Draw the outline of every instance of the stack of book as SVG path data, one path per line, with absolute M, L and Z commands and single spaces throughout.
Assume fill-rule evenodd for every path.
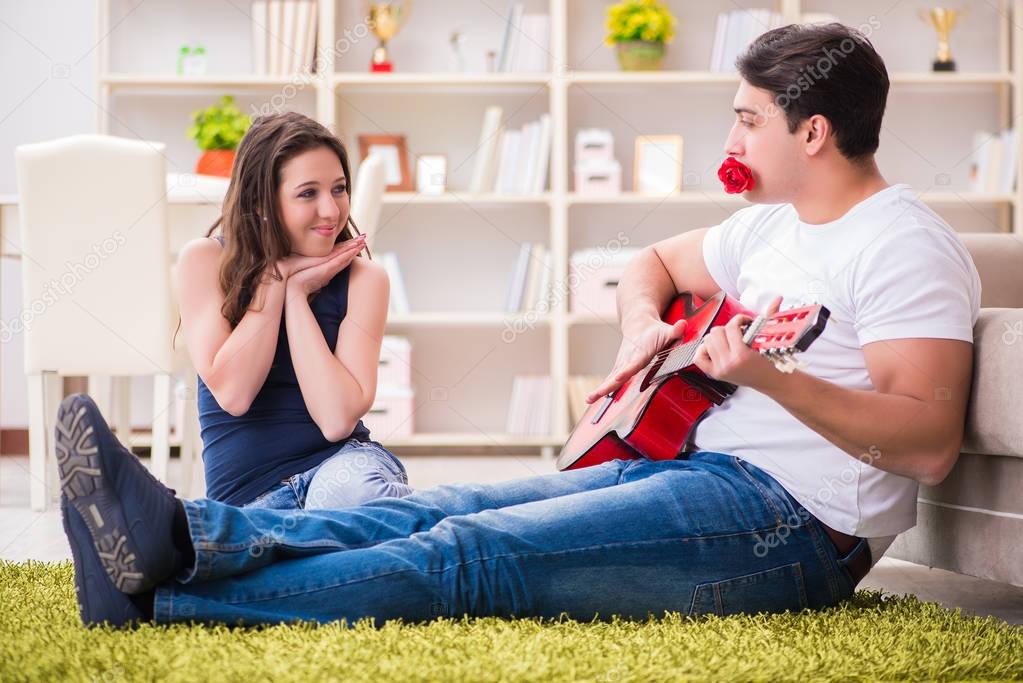
M 507 434 L 517 435 L 546 435 L 550 433 L 550 422 L 552 390 L 551 377 L 547 375 L 518 375 L 514 377 L 506 427 Z
M 1016 134 L 1015 129 L 1008 129 L 999 133 L 979 131 L 974 134 L 972 146 L 972 157 L 970 173 L 970 191 L 980 193 L 1010 193 L 1014 191 L 1017 177 L 1018 157 Z
M 253 64 L 254 73 L 258 75 L 283 76 L 312 72 L 314 59 L 317 27 L 317 9 L 316 0 L 253 0 L 251 6 L 251 25 Z
M 505 25 L 504 35 L 496 67 L 498 72 L 522 73 L 547 72 L 550 54 L 550 16 L 540 14 L 524 14 L 524 2 L 512 2 Z
M 389 277 L 390 285 L 389 313 L 396 314 L 407 314 L 410 310 L 407 294 L 398 260 L 397 254 L 393 252 L 384 252 L 377 254 L 377 259 L 385 269 Z
M 736 58 L 759 35 L 783 24 L 782 14 L 765 9 L 742 9 L 719 14 L 717 18 L 715 35 L 710 63 L 710 72 L 734 72 Z
M 523 194 L 540 194 L 546 187 L 551 145 L 551 119 L 549 114 L 543 114 L 539 120 L 528 123 L 521 129 L 505 129 L 501 122 L 502 107 L 492 106 L 486 109 L 476 152 L 470 191 L 476 193 Z
M 551 274 L 553 266 L 551 254 L 544 244 L 526 242 L 521 244 L 519 254 L 514 267 L 506 298 L 505 310 L 510 313 L 534 310 L 545 312 L 549 309 L 549 301 L 551 286 Z

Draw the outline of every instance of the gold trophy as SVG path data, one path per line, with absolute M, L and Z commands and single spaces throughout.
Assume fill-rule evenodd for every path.
M 391 38 L 401 29 L 407 20 L 413 0 L 406 0 L 402 2 L 380 2 L 368 3 L 368 15 L 370 27 L 380 41 L 380 45 L 374 49 L 372 58 L 371 67 L 371 72 L 391 72 L 394 68 L 388 58 L 386 43 Z
M 937 7 L 929 10 L 919 10 L 919 15 L 921 19 L 931 24 L 938 33 L 938 48 L 936 58 L 933 64 L 933 72 L 947 72 L 956 71 L 956 65 L 951 53 L 949 41 L 951 31 L 960 19 L 965 16 L 965 10 L 961 10 Z

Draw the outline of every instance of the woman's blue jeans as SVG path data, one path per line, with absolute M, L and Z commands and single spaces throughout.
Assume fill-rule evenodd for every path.
M 407 495 L 413 491 L 408 482 L 406 470 L 399 459 L 378 442 L 348 439 L 337 452 L 316 466 L 292 476 L 265 492 L 243 507 L 285 510 L 294 509 L 316 509 L 352 507 L 380 497 L 399 497 Z
M 418 491 L 406 497 L 377 499 L 355 508 L 325 510 L 280 510 L 234 507 L 207 500 L 184 501 L 196 557 L 195 565 L 156 589 L 154 609 L 157 622 L 199 621 L 247 624 L 375 618 L 378 626 L 388 619 L 418 621 L 463 615 L 570 617 L 582 620 L 620 615 L 637 619 L 673 610 L 688 615 L 775 612 L 832 606 L 851 595 L 855 584 L 845 563 L 866 545 L 862 542 L 843 558 L 815 519 L 766 473 L 732 455 L 698 451 L 685 460 L 612 462 L 578 470 L 488 485 L 459 484 Z

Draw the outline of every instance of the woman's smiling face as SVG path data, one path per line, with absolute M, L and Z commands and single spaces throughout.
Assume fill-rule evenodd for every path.
M 350 210 L 350 200 L 347 188 L 348 182 L 339 159 L 332 149 L 324 146 L 298 154 L 281 166 L 281 179 L 278 189 L 278 203 L 281 217 L 290 239 L 293 254 L 308 256 L 325 256 L 330 252 L 343 226 L 347 224 Z

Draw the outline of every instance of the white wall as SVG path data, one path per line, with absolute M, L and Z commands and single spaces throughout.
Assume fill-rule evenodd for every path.
M 94 2 L 46 0 L 24 2 L 17 0 L 0 0 L 0 122 L 0 194 L 16 194 L 14 148 L 18 145 L 79 133 L 94 132 L 97 120 L 95 103 L 95 57 Z M 27 390 L 22 368 L 22 338 L 14 337 L 0 351 L 2 382 L 0 398 L 0 427 L 23 427 L 27 425 Z M 20 262 L 5 257 L 2 263 L 0 318 L 6 321 L 16 317 L 21 308 Z

